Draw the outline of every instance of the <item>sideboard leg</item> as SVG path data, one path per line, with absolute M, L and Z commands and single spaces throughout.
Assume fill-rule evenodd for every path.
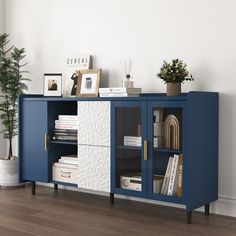
M 114 204 L 114 194 L 112 193 L 110 193 L 110 204 Z
M 35 195 L 36 191 L 36 183 L 37 182 L 33 181 L 31 183 L 31 189 L 32 195 Z
M 191 224 L 192 222 L 192 211 L 187 211 L 187 224 Z
M 58 184 L 54 184 L 54 191 L 57 191 L 58 189 Z
M 205 207 L 205 214 L 207 217 L 210 213 L 210 204 L 206 204 Z

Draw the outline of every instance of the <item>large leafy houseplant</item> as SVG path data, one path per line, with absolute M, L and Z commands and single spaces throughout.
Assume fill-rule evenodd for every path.
M 18 98 L 23 92 L 23 91 L 28 89 L 27 85 L 23 82 L 30 80 L 23 77 L 26 72 L 21 69 L 26 65 L 21 61 L 26 57 L 26 53 L 24 48 L 19 49 L 14 46 L 9 46 L 9 41 L 8 39 L 9 35 L 5 34 L 1 34 L 0 37 L 0 98 L 0 117 L 3 127 L 2 133 L 4 138 L 9 140 L 9 148 L 7 157 L 4 158 L 8 160 L 14 159 L 12 145 L 13 137 L 17 135 L 17 102 Z

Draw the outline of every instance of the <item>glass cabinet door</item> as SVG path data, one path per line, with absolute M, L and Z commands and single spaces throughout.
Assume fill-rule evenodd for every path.
M 132 196 L 146 196 L 146 162 L 147 158 L 146 113 L 146 103 L 144 102 L 128 101 L 130 102 L 116 102 L 112 103 L 112 173 L 112 193 L 119 193 Z
M 148 111 L 148 128 L 149 132 L 148 136 L 150 141 L 149 150 L 148 175 L 148 196 L 153 199 L 166 200 L 178 203 L 182 201 L 183 191 L 183 127 L 184 123 L 183 118 L 183 114 L 184 110 L 183 103 L 173 102 L 170 103 L 166 102 L 149 102 Z

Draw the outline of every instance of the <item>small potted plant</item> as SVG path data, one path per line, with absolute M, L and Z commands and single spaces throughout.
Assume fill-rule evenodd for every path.
M 181 94 L 181 83 L 183 83 L 185 81 L 193 81 L 194 79 L 187 69 L 187 65 L 181 60 L 177 59 L 174 59 L 170 62 L 172 63 L 166 63 L 168 62 L 164 61 L 159 73 L 157 73 L 157 77 L 158 77 L 163 80 L 167 85 L 167 96 L 177 96 Z
M 30 79 L 24 79 L 23 74 L 26 72 L 21 69 L 26 65 L 21 63 L 25 56 L 25 48 L 18 49 L 14 46 L 8 46 L 9 42 L 7 34 L 1 34 L 0 37 L 0 98 L 0 117 L 3 129 L 0 133 L 3 134 L 3 137 L 8 140 L 9 147 L 7 156 L 0 157 L 0 186 L 14 186 L 18 185 L 19 181 L 18 159 L 13 154 L 13 139 L 17 134 L 18 127 L 17 120 L 17 103 L 19 95 L 23 93 L 23 91 L 28 89 L 28 86 L 23 82 Z

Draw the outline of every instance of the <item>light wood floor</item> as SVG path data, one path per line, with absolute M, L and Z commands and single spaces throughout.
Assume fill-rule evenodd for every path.
M 37 188 L 36 196 L 32 196 L 30 186 L 25 187 L 27 188 L 12 190 L 8 190 L 0 189 L 0 236 L 10 235 L 19 236 L 37 235 L 50 236 L 74 235 L 85 236 L 149 236 L 153 235 L 164 236 L 195 236 L 199 235 L 210 236 L 236 236 L 236 218 L 213 215 L 207 217 L 202 213 L 194 212 L 192 225 L 186 224 L 186 216 L 184 210 L 119 199 L 115 199 L 115 205 L 111 206 L 108 198 L 105 197 L 59 189 L 55 194 L 53 189 L 41 186 Z

